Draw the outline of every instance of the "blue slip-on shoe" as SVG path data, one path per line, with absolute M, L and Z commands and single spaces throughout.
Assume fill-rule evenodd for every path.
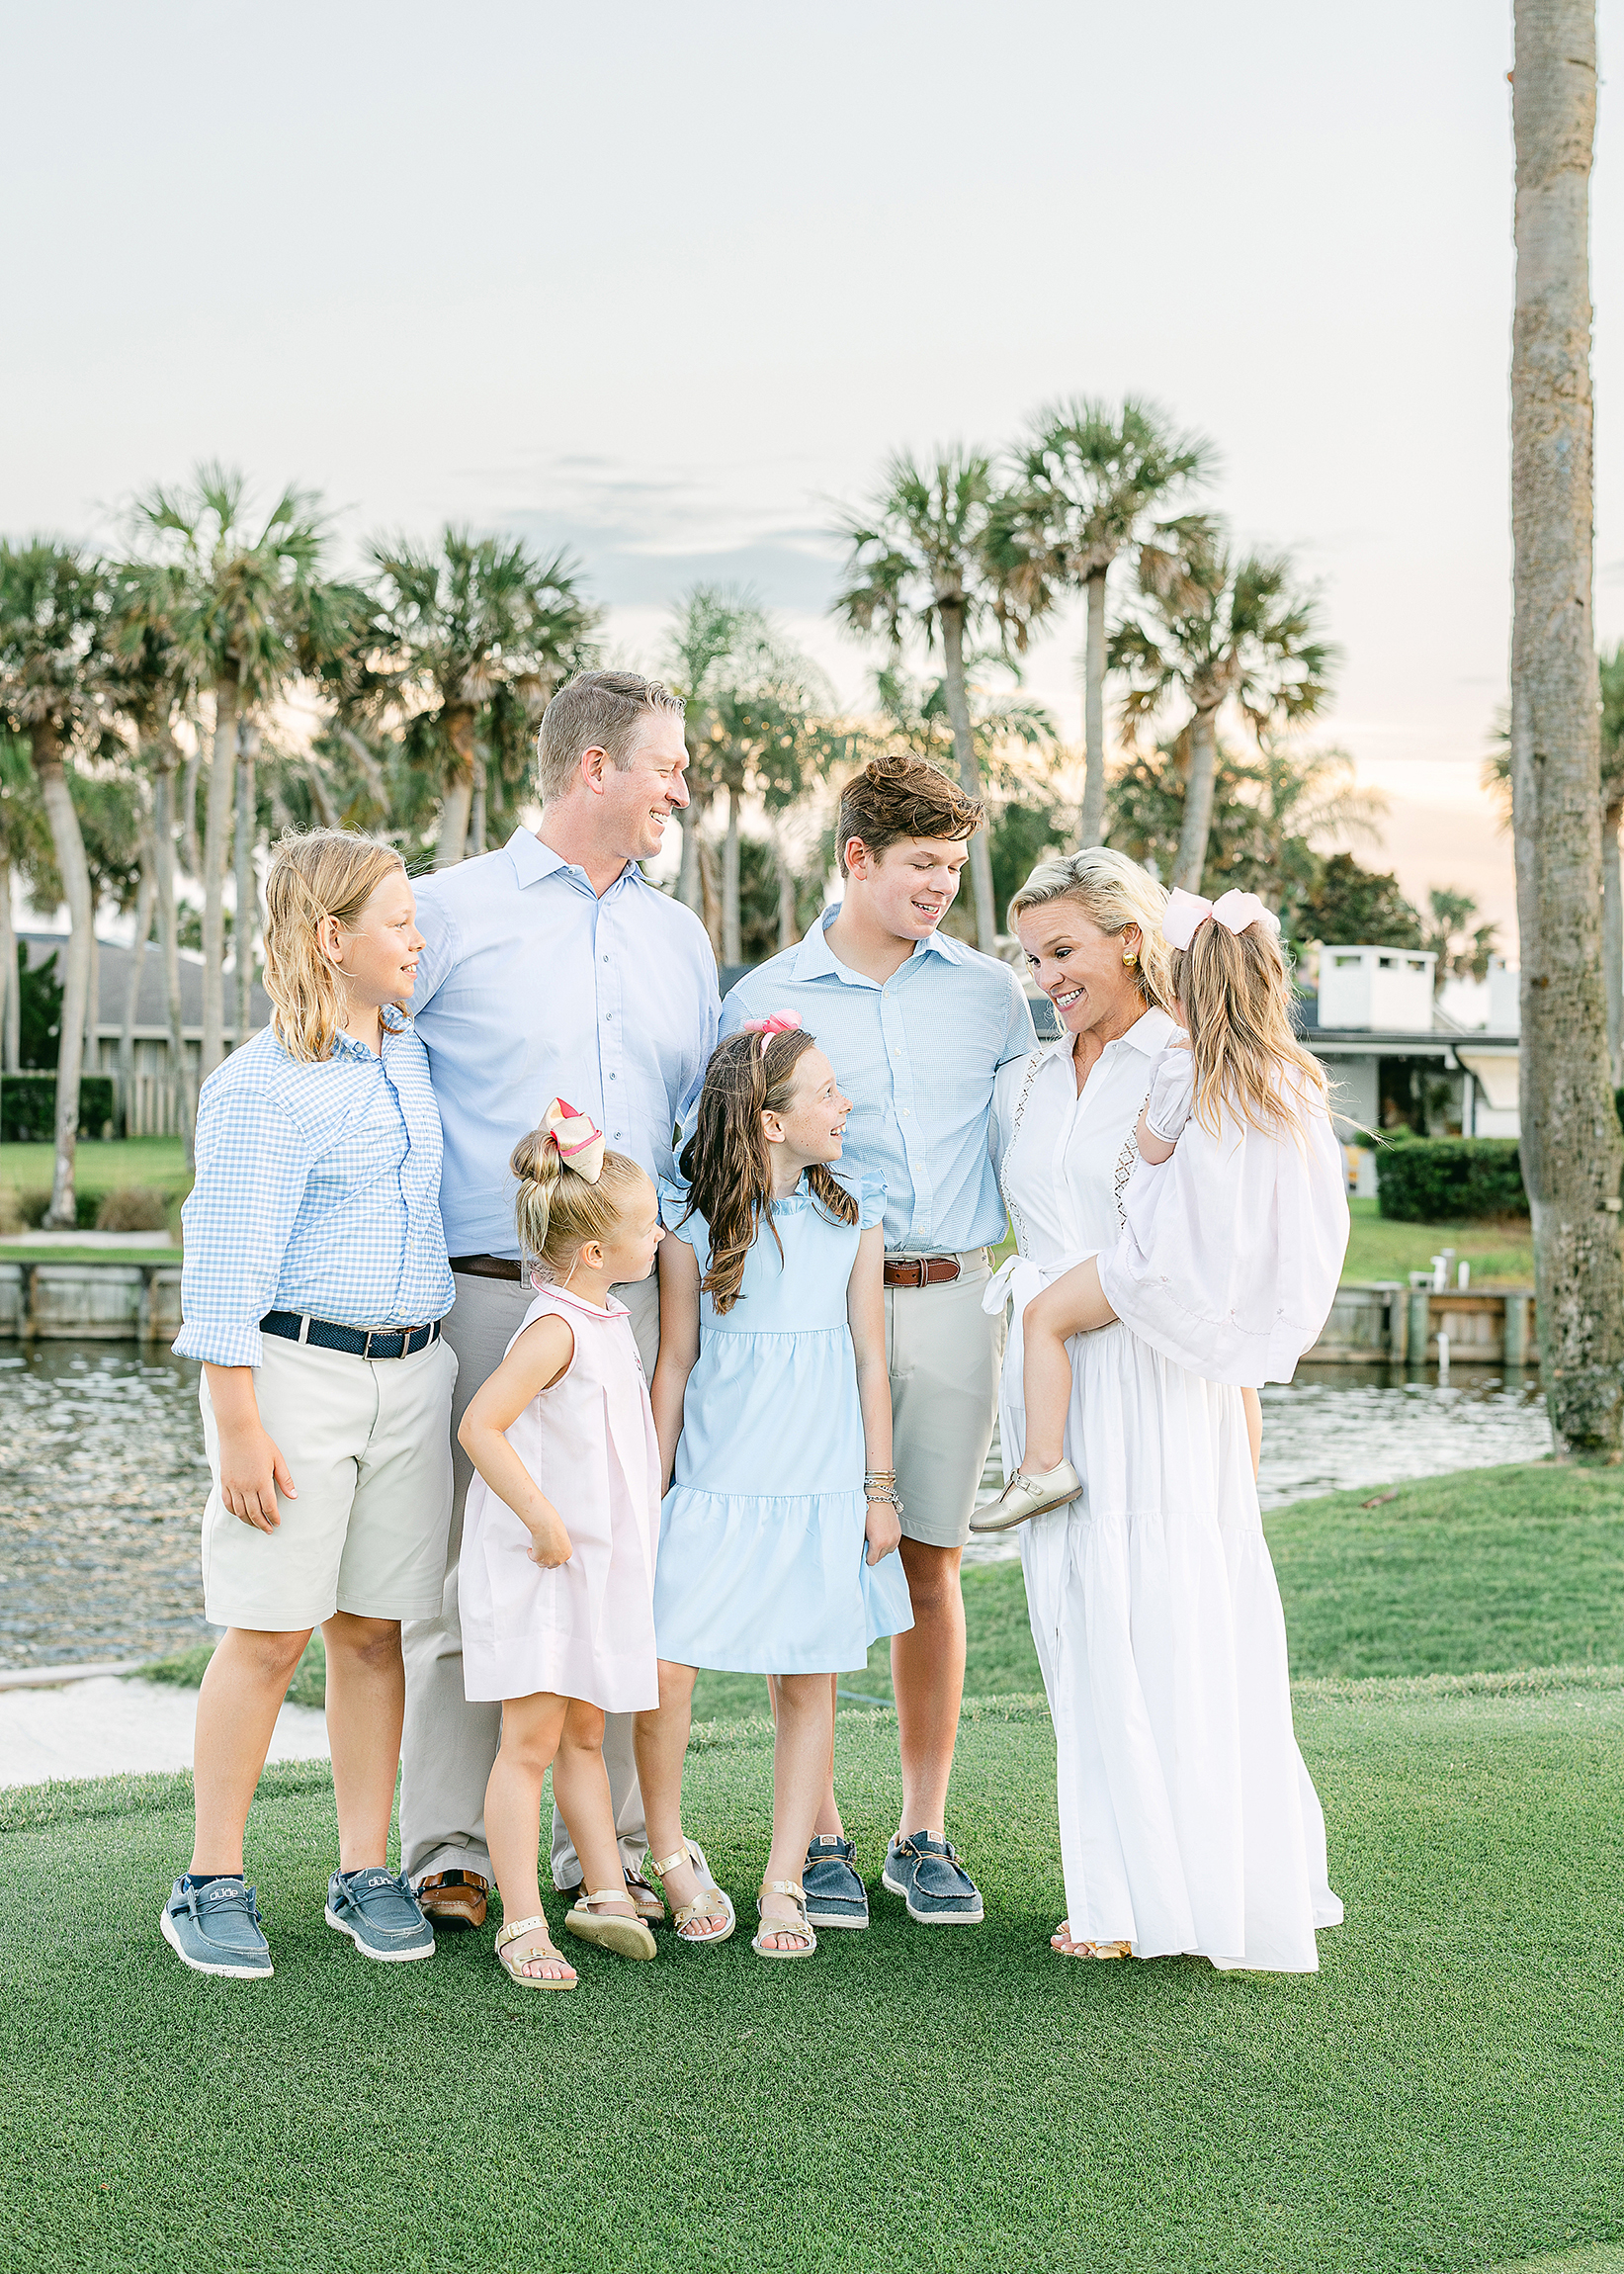
M 904 1897 L 909 1918 L 925 1925 L 978 1924 L 983 1920 L 983 1896 L 950 1844 L 923 1831 L 891 1841 L 882 1880 L 888 1890 Z
M 809 1845 L 803 1877 L 808 1920 L 816 1928 L 865 1929 L 870 1923 L 867 1890 L 854 1866 L 855 1846 L 849 1839 L 832 1835 L 815 1835 Z
M 237 1877 L 226 1877 L 190 1889 L 178 1879 L 160 1915 L 160 1929 L 165 1940 L 186 1966 L 205 1974 L 244 1979 L 268 1978 L 274 1971 L 268 1943 L 261 1929 L 254 1889 Z
M 363 1956 L 385 1963 L 404 1963 L 432 1957 L 436 1950 L 434 1932 L 407 1879 L 376 1866 L 349 1874 L 335 1873 L 330 1880 L 324 1917 L 330 1926 L 348 1935 Z

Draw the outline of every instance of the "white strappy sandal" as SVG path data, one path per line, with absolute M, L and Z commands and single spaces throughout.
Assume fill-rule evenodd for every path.
M 731 1897 L 714 1880 L 703 1853 L 693 1842 L 684 1840 L 684 1848 L 663 1859 L 647 1858 L 648 1868 L 663 1881 L 667 1873 L 687 1863 L 693 1868 L 700 1882 L 700 1892 L 691 1902 L 673 1910 L 672 1925 L 680 1941 L 693 1947 L 721 1943 L 731 1937 L 736 1929 L 736 1912 Z M 688 1933 L 683 1930 L 695 1919 L 705 1916 L 718 1908 L 726 1909 L 726 1924 L 702 1933 Z
M 756 1954 L 766 1959 L 799 1959 L 810 1957 L 817 1949 L 817 1937 L 807 1917 L 807 1899 L 804 1886 L 800 1882 L 780 1880 L 763 1882 L 762 1895 L 769 1891 L 790 1897 L 796 1903 L 798 1916 L 790 1919 L 770 1919 L 763 1913 L 759 1896 L 757 1906 L 761 1924 L 750 1946 Z M 769 1947 L 762 1939 L 765 1935 L 798 1937 L 799 1947 L 787 1949 Z
M 653 1961 L 658 1949 L 648 1925 L 640 1917 L 616 1913 L 600 1914 L 596 1906 L 612 1903 L 624 1903 L 631 1899 L 624 1882 L 618 1886 L 579 1895 L 563 1921 L 566 1930 L 585 1942 L 630 1960 Z
M 550 1934 L 546 1947 L 524 1952 L 515 1960 L 507 1956 L 508 1945 L 539 1927 L 547 1934 L 548 1923 L 544 1915 L 539 1914 L 533 1917 L 504 1924 L 495 1937 L 495 1957 L 510 1980 L 521 1987 L 555 1990 L 572 1990 L 577 1986 L 578 1976 L 552 1945 Z M 553 1976 L 528 1974 L 518 1970 L 531 1962 L 551 1961 L 565 1968 L 564 1974 Z

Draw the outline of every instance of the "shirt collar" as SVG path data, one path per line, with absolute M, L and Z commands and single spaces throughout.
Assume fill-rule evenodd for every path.
M 602 900 L 632 884 L 646 884 L 646 880 L 637 861 L 629 861 L 603 895 L 595 894 L 583 870 L 577 865 L 568 863 L 553 848 L 545 844 L 532 830 L 522 826 L 515 830 L 504 849 L 511 861 L 521 890 L 559 872 L 574 886 Z
M 843 904 L 836 902 L 828 906 L 795 952 L 796 960 L 790 975 L 800 982 L 832 975 L 848 984 L 871 987 L 878 984 L 840 962 L 831 949 L 826 935 L 829 927 L 839 915 Z M 916 953 L 919 948 L 934 952 L 951 962 L 962 962 L 968 952 L 963 943 L 938 930 L 915 944 Z M 915 954 L 904 960 L 898 972 L 917 959 Z
M 1151 1006 L 1130 1028 L 1112 1044 L 1104 1045 L 1108 1049 L 1120 1044 L 1127 1045 L 1148 1058 L 1157 1058 L 1177 1030 L 1175 1021 L 1165 1011 Z M 1068 1030 L 1054 1041 L 1042 1047 L 1050 1059 L 1071 1058 L 1076 1037 Z

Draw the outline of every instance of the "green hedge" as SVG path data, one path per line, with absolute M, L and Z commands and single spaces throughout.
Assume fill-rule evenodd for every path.
M 1445 1223 L 1529 1214 L 1529 1205 L 1522 1179 L 1517 1141 L 1509 1139 L 1416 1139 L 1380 1147 L 1377 1164 L 1379 1208 L 1381 1216 L 1402 1221 Z
M 0 1082 L 0 1142 L 27 1143 L 54 1141 L 56 1075 L 52 1072 L 29 1072 L 5 1076 Z M 115 1081 L 110 1075 L 85 1075 L 80 1082 L 78 1135 L 100 1139 L 115 1120 Z

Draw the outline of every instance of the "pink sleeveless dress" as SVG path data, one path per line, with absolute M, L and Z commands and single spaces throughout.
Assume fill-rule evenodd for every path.
M 550 1313 L 563 1316 L 574 1334 L 574 1355 L 563 1376 L 532 1402 L 505 1433 L 530 1474 L 557 1509 L 573 1543 L 571 1559 L 556 1569 L 543 1569 L 530 1558 L 531 1532 L 476 1474 L 469 1487 L 460 1561 L 465 1689 L 470 1702 L 508 1700 L 545 1692 L 584 1701 L 615 1713 L 654 1708 L 659 1700 L 651 1598 L 660 1514 L 660 1459 L 647 1392 L 626 1306 L 611 1299 L 607 1311 L 550 1285 L 538 1292 L 523 1327 Z

